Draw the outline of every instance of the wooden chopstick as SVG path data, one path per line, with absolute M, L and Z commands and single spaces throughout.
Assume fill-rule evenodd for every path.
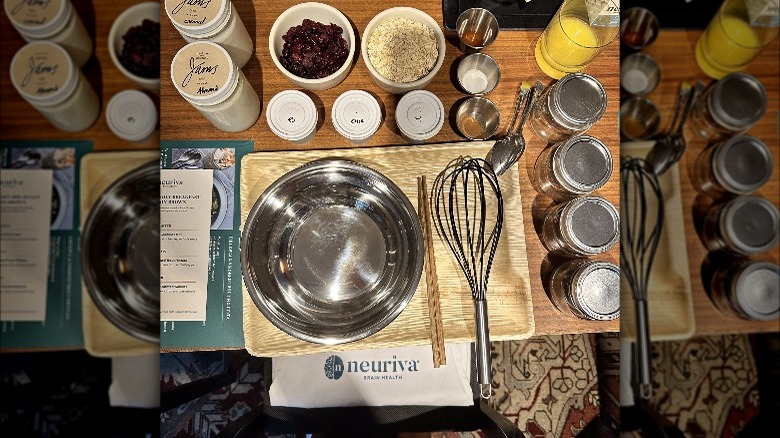
M 446 360 L 439 294 L 432 232 L 430 210 L 428 199 L 426 177 L 423 175 L 418 178 L 418 213 L 421 223 L 425 245 L 425 261 L 426 281 L 428 294 L 428 305 L 434 368 L 438 368 L 441 365 L 446 365 Z

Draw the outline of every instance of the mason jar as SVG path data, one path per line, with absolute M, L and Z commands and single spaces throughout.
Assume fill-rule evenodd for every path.
M 532 183 L 537 191 L 547 195 L 558 201 L 593 192 L 603 186 L 611 177 L 613 165 L 611 153 L 604 143 L 592 136 L 585 135 L 574 137 L 566 141 L 557 143 L 543 150 L 535 164 Z
M 710 285 L 712 299 L 715 305 L 721 312 L 734 314 L 744 319 L 759 321 L 768 321 L 778 319 L 780 315 L 780 266 L 770 262 L 741 259 L 720 267 L 715 271 Z
M 543 223 L 541 241 L 548 251 L 570 256 L 590 256 L 606 252 L 618 243 L 620 230 L 618 210 L 608 201 L 602 197 L 592 196 L 584 196 L 555 206 L 546 215 Z
M 691 112 L 691 121 L 693 129 L 699 135 L 709 141 L 717 141 L 746 131 L 759 121 L 766 111 L 768 98 L 765 90 L 761 82 L 753 76 L 743 73 L 733 73 L 709 85 L 702 95 L 697 99 Z
M 590 320 L 612 320 L 618 318 L 620 313 L 620 272 L 618 266 L 608 262 L 585 259 L 572 259 L 557 267 L 550 278 L 549 288 L 554 305 L 563 312 L 569 311 L 580 318 Z
M 584 73 L 568 74 L 545 90 L 537 100 L 532 109 L 530 123 L 533 130 L 549 143 L 554 143 L 582 133 L 591 128 L 604 114 L 607 104 L 607 95 L 601 83 L 593 77 Z
M 702 229 L 702 241 L 709 251 L 717 251 L 721 250 L 738 255 L 747 256 L 767 251 L 776 245 L 778 241 L 780 218 L 777 208 L 770 201 L 757 196 L 741 196 L 724 203 L 713 205 L 708 212 L 705 217 Z
M 761 140 L 749 135 L 740 135 L 710 146 L 705 149 L 700 153 L 695 162 L 692 178 L 694 186 L 698 191 L 714 198 L 718 198 L 730 195 L 747 195 L 762 187 L 772 176 L 774 169 L 774 164 L 772 154 L 768 147 Z

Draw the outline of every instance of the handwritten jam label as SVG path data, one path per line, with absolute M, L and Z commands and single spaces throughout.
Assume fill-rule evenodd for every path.
M 32 97 L 45 97 L 54 95 L 61 90 L 69 74 L 69 64 L 65 53 L 62 49 L 44 44 L 31 44 L 22 48 L 15 57 L 11 67 L 12 79 L 22 93 Z
M 202 26 L 209 23 L 215 19 L 227 0 L 165 0 L 165 7 L 175 24 L 187 27 L 195 27 Z
M 231 61 L 224 52 L 214 45 L 205 43 L 192 43 L 181 49 L 174 58 L 172 66 L 174 82 L 179 91 L 194 98 L 211 96 L 226 87 L 232 67 Z
M 6 2 L 6 11 L 11 19 L 18 24 L 28 27 L 42 26 L 51 22 L 64 8 L 63 0 L 11 0 Z

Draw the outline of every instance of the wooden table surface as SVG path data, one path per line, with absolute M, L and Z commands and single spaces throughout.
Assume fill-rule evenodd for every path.
M 768 332 L 778 330 L 778 321 L 752 322 L 722 313 L 716 309 L 707 295 L 702 274 L 702 268 L 708 253 L 697 233 L 694 223 L 714 200 L 698 193 L 691 184 L 693 165 L 696 158 L 706 145 L 706 141 L 694 133 L 690 126 L 686 126 L 685 133 L 687 149 L 680 163 L 680 174 L 688 256 L 697 330 L 696 335 L 733 333 Z M 646 96 L 658 106 L 661 113 L 661 126 L 665 128 L 669 123 L 674 113 L 680 81 L 687 78 L 697 78 L 706 85 L 713 81 L 701 71 L 694 58 L 695 45 L 701 30 L 663 30 L 653 45 L 644 51 L 654 57 L 660 65 L 662 79 L 657 89 Z M 755 76 L 763 83 L 769 97 L 767 113 L 748 133 L 760 139 L 772 149 L 775 165 L 774 173 L 770 181 L 756 193 L 768 199 L 776 205 L 780 205 L 780 142 L 778 130 L 780 103 L 780 40 L 776 38 L 745 71 Z M 776 246 L 770 251 L 757 257 L 778 263 L 780 247 Z
M 107 40 L 110 28 L 116 17 L 129 7 L 143 0 L 96 0 L 94 1 L 74 1 L 73 4 L 94 43 L 94 52 L 92 57 L 82 69 L 88 80 L 100 98 L 101 104 L 101 111 L 96 122 L 86 130 L 74 133 L 60 131 L 55 128 L 29 104 L 20 97 L 10 81 L 9 74 L 10 62 L 16 51 L 26 43 L 12 26 L 5 12 L 0 13 L 0 105 L 0 140 L 92 140 L 94 151 L 142 149 L 159 149 L 159 137 L 155 135 L 142 144 L 125 141 L 115 136 L 109 129 L 104 116 L 107 103 L 116 93 L 128 89 L 139 89 L 116 68 L 109 55 Z M 157 101 L 159 97 L 150 93 L 153 100 Z
M 384 108 L 386 117 L 378 131 L 364 147 L 407 144 L 398 133 L 393 116 L 394 109 L 400 97 L 385 92 L 378 88 L 370 77 L 363 60 L 358 57 L 351 72 L 345 81 L 330 90 L 311 93 L 320 110 L 321 125 L 312 141 L 302 147 L 277 138 L 267 126 L 264 105 L 258 122 L 246 131 L 238 133 L 225 133 L 216 129 L 180 96 L 168 78 L 171 58 L 186 42 L 176 31 L 168 19 L 164 17 L 161 28 L 161 82 L 161 139 L 166 140 L 209 139 L 252 139 L 258 151 L 344 148 L 353 146 L 336 132 L 331 123 L 330 110 L 337 96 L 349 89 L 364 89 L 377 96 Z M 546 144 L 530 128 L 526 130 L 527 149 L 520 161 L 519 173 L 530 275 L 536 329 L 535 334 L 575 333 L 619 331 L 619 321 L 601 322 L 585 321 L 557 310 L 546 294 L 542 278 L 546 279 L 557 262 L 549 260 L 532 223 L 538 226 L 544 210 L 550 203 L 548 198 L 537 195 L 530 183 L 530 177 L 537 156 Z M 255 0 L 254 4 L 247 1 L 233 2 L 255 43 L 256 56 L 242 69 L 265 105 L 279 91 L 298 88 L 286 79 L 272 62 L 268 49 L 268 37 L 271 26 L 278 15 L 297 1 L 262 2 Z M 483 52 L 494 57 L 500 65 L 502 77 L 499 87 L 487 96 L 498 106 L 502 115 L 501 131 L 506 129 L 520 80 L 538 79 L 547 84 L 552 80 L 545 76 L 536 64 L 533 53 L 534 44 L 541 30 L 500 32 L 496 41 Z M 607 90 L 609 101 L 605 116 L 588 132 L 606 143 L 614 154 L 614 177 L 598 193 L 618 206 L 619 196 L 617 172 L 619 165 L 619 139 L 617 121 L 619 93 L 618 43 L 616 39 L 585 71 L 598 78 Z M 466 140 L 456 132 L 452 116 L 457 107 L 455 103 L 467 96 L 454 86 L 453 77 L 458 58 L 463 55 L 451 38 L 447 42 L 445 63 L 428 89 L 441 99 L 450 117 L 439 134 L 429 142 L 436 143 Z M 377 13 L 394 6 L 413 6 L 426 12 L 442 24 L 441 2 L 430 0 L 419 2 L 400 1 L 364 2 L 333 0 L 328 3 L 338 8 L 353 22 L 360 39 L 367 24 Z M 617 263 L 620 251 L 616 248 L 599 258 Z M 519 214 L 510 210 L 507 214 Z

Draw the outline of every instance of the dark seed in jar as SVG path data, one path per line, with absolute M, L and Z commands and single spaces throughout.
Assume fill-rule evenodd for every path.
M 119 58 L 121 65 L 133 74 L 145 78 L 159 78 L 160 68 L 160 24 L 145 18 L 141 25 L 135 26 L 130 28 L 123 37 L 124 43 Z
M 294 75 L 308 79 L 316 79 L 325 77 L 334 73 L 343 66 L 347 59 L 349 51 L 349 45 L 342 35 L 344 30 L 339 26 L 332 23 L 328 25 L 308 19 L 304 19 L 301 25 L 291 27 L 283 36 L 284 44 L 280 61 L 283 66 Z

